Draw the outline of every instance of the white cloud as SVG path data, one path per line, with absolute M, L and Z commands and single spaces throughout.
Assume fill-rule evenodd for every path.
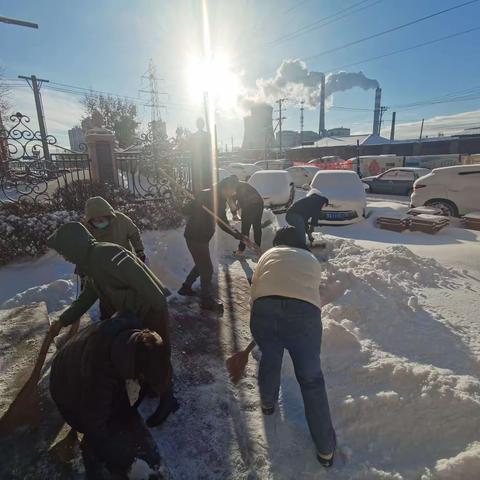
M 68 136 L 68 130 L 79 123 L 83 114 L 82 108 L 76 96 L 65 93 L 48 90 L 41 91 L 42 96 L 46 125 L 48 133 L 55 136 L 59 145 L 69 147 Z M 29 88 L 18 88 L 13 90 L 10 96 L 11 109 L 12 113 L 19 112 L 30 117 L 30 127 L 34 130 L 38 130 L 38 125 L 34 99 L 32 90 Z
M 472 128 L 476 126 L 480 126 L 480 110 L 475 110 L 451 115 L 437 116 L 425 119 L 423 131 L 423 137 L 428 136 L 436 136 L 440 133 L 447 135 L 453 135 L 467 128 Z M 419 137 L 421 125 L 421 119 L 420 121 L 397 123 L 395 131 L 395 139 L 413 139 Z M 381 132 L 382 136 L 389 137 L 390 133 L 390 125 L 385 125 Z

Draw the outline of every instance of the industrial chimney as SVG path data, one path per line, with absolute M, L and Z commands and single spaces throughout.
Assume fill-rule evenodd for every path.
M 380 129 L 381 107 L 381 95 L 382 91 L 380 87 L 377 87 L 375 91 L 375 100 L 374 111 L 373 124 L 372 133 L 378 135 L 380 135 Z
M 273 113 L 273 107 L 266 104 L 256 104 L 251 107 L 251 115 L 244 118 L 244 136 L 242 145 L 242 149 L 262 149 L 272 147 L 275 143 L 275 139 L 273 129 L 273 123 L 272 119 Z
M 319 124 L 319 134 L 322 138 L 325 134 L 325 76 L 322 72 L 321 81 L 320 103 Z

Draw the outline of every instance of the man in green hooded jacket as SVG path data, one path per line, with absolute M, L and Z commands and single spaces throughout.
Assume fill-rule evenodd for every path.
M 97 299 L 108 305 L 111 312 L 132 312 L 141 322 L 143 327 L 157 332 L 163 338 L 170 358 L 170 343 L 167 298 L 169 292 L 151 270 L 132 253 L 121 246 L 105 242 L 97 242 L 81 223 L 73 222 L 64 225 L 48 238 L 47 245 L 55 250 L 68 261 L 76 265 L 78 269 L 85 273 L 86 279 L 84 287 L 78 298 L 61 314 L 58 320 L 52 324 L 51 332 L 54 336 L 58 334 L 62 327 L 70 325 L 79 320 L 82 315 L 87 312 Z M 160 403 L 157 419 L 162 419 L 161 405 L 169 413 L 178 407 L 172 391 Z
M 143 261 L 145 261 L 144 246 L 141 238 L 139 229 L 129 217 L 121 212 L 115 210 L 103 197 L 98 196 L 87 199 L 85 206 L 85 225 L 89 231 L 97 241 L 117 244 L 133 252 Z

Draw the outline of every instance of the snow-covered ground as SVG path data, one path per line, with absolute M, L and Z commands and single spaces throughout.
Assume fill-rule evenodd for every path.
M 417 232 L 395 233 L 374 228 L 374 220 L 379 214 L 406 209 L 404 200 L 373 196 L 369 198 L 370 217 L 358 224 L 344 227 L 323 227 L 317 230 L 326 235 L 328 248 L 315 252 L 324 265 L 323 285 L 339 282 L 341 293 L 322 312 L 324 326 L 322 360 L 339 446 L 336 465 L 331 471 L 324 471 L 315 460 L 314 450 L 304 417 L 301 396 L 290 359 L 285 355 L 280 405 L 273 417 L 262 417 L 256 387 L 257 351 L 238 387 L 229 384 L 223 358 L 248 343 L 248 277 L 255 265 L 253 257 L 241 263 L 230 256 L 236 242 L 219 232 L 212 247 L 218 266 L 222 296 L 236 308 L 227 310 L 222 320 L 198 318 L 198 310 L 175 296 L 171 301 L 175 327 L 174 342 L 178 395 L 183 407 L 154 433 L 172 479 L 251 479 L 454 480 L 480 479 L 480 267 L 480 233 L 452 226 L 433 236 Z M 51 314 L 63 308 L 76 295 L 72 267 L 51 252 L 36 261 L 0 268 L 0 309 L 45 300 Z M 150 265 L 166 285 L 175 291 L 192 265 L 180 230 L 144 234 Z M 264 237 L 264 247 L 268 247 L 273 232 L 270 226 Z M 147 414 L 155 404 L 146 404 L 142 410 Z

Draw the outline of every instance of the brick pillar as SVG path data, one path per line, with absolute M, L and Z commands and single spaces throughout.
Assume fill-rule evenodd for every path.
M 118 176 L 114 151 L 115 147 L 115 136 L 110 130 L 96 127 L 86 132 L 85 139 L 87 145 L 89 157 L 91 162 L 91 180 L 98 182 L 106 182 L 114 185 L 118 185 Z

